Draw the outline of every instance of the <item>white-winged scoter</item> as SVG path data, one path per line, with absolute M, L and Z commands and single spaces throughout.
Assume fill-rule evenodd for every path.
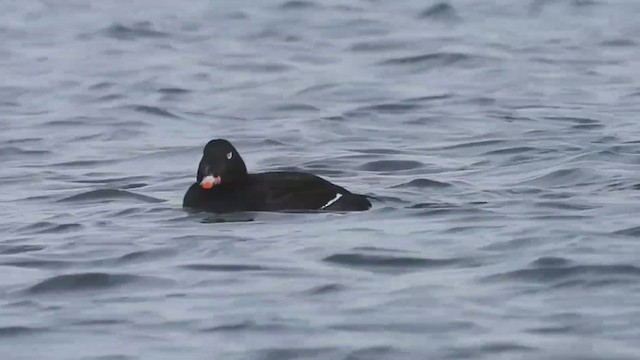
M 300 172 L 268 172 L 252 174 L 248 173 L 244 162 L 237 150 L 229 141 L 222 139 L 214 139 L 207 143 L 203 151 L 203 155 L 198 167 L 196 183 L 192 184 L 184 196 L 182 207 L 218 213 L 246 211 L 298 211 L 311 210 L 334 211 L 363 211 L 371 208 L 371 204 L 366 196 L 352 193 L 344 188 L 312 174 Z

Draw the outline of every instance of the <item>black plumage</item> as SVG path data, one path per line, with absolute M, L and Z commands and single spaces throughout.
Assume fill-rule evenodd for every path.
M 210 140 L 203 150 L 203 156 L 198 167 L 197 180 L 187 191 L 184 197 L 183 207 L 219 213 L 245 211 L 289 211 L 312 210 L 335 211 L 366 211 L 372 206 L 366 196 L 352 193 L 344 188 L 312 174 L 300 172 L 270 172 L 249 174 L 241 156 L 231 143 L 223 139 Z M 212 186 L 209 190 L 203 187 Z M 203 185 L 207 183 L 215 185 Z

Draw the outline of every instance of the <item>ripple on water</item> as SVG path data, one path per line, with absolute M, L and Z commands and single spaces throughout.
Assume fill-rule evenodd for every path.
M 152 248 L 144 250 L 132 251 L 120 256 L 93 260 L 86 262 L 93 266 L 102 266 L 109 265 L 119 267 L 124 265 L 137 264 L 152 261 L 160 261 L 163 259 L 171 258 L 177 254 L 176 248 L 162 247 Z
M 51 164 L 48 166 L 59 168 L 92 168 L 97 166 L 104 165 L 114 164 L 118 162 L 118 160 L 112 159 L 95 159 L 93 160 L 79 160 L 69 161 Z M 80 139 L 75 139 L 78 140 Z
M 439 2 L 427 8 L 421 12 L 418 16 L 419 18 L 433 20 L 456 21 L 461 19 L 456 10 L 450 3 L 446 2 Z
M 484 153 L 483 155 L 502 155 L 517 154 L 536 151 L 539 151 L 540 149 L 534 147 L 522 146 L 513 146 L 515 147 L 510 147 L 494 150 L 489 151 Z
M 244 62 L 239 62 L 227 65 L 225 65 L 225 68 L 232 71 L 259 73 L 269 74 L 282 73 L 290 71 L 295 69 L 296 67 L 287 63 L 277 62 L 272 62 L 258 61 L 252 62 L 246 61 Z
M 618 39 L 611 39 L 605 40 L 601 42 L 600 43 L 601 46 L 610 47 L 635 47 L 639 44 L 638 43 L 632 39 L 625 39 L 622 38 Z
M 39 251 L 45 249 L 45 246 L 41 245 L 10 245 L 0 244 L 0 255 L 8 255 L 24 253 L 29 252 Z
M 640 283 L 640 268 L 634 265 L 626 264 L 587 265 L 575 264 L 567 259 L 559 257 L 543 257 L 536 260 L 530 264 L 529 268 L 516 270 L 489 276 L 485 280 L 502 282 L 505 281 L 530 282 L 549 285 L 553 288 L 572 287 L 578 286 L 593 287 L 631 283 Z
M 83 318 L 83 319 L 72 322 L 73 325 L 80 326 L 86 326 L 90 327 L 97 326 L 103 326 L 116 325 L 127 324 L 131 322 L 126 319 L 117 319 L 97 318 L 89 319 Z
M 451 215 L 463 215 L 467 214 L 476 215 L 485 215 L 491 214 L 491 212 L 477 207 L 477 205 L 483 205 L 486 203 L 480 203 L 476 204 L 470 203 L 466 205 L 456 205 L 443 203 L 426 202 L 422 203 L 418 203 L 405 207 L 408 209 L 422 209 L 423 211 L 415 213 L 414 215 L 419 216 Z
M 359 169 L 369 171 L 397 171 L 410 170 L 420 168 L 424 166 L 424 164 L 418 161 L 410 160 L 378 160 L 374 161 L 368 162 L 358 167 Z
M 358 323 L 334 325 L 330 327 L 337 330 L 359 332 L 381 332 L 383 333 L 392 332 L 408 334 L 439 334 L 456 331 L 467 330 L 473 328 L 477 328 L 477 325 L 469 321 L 450 319 L 443 321 L 424 322 L 408 320 L 389 320 L 383 321 L 367 321 Z
M 258 271 L 265 271 L 272 270 L 271 268 L 258 265 L 238 264 L 186 264 L 179 267 L 190 270 L 202 271 L 219 272 L 235 272 Z
M 503 356 L 517 356 L 518 353 L 529 353 L 537 351 L 538 349 L 534 347 L 520 344 L 516 342 L 511 342 L 506 341 L 502 342 L 490 342 L 486 344 L 462 347 L 463 346 L 451 348 L 448 352 L 449 354 L 447 358 L 456 359 L 471 359 L 481 357 L 482 353 L 488 356 L 494 356 L 498 355 Z
M 7 338 L 26 335 L 31 335 L 42 332 L 48 331 L 47 328 L 38 327 L 18 326 L 0 326 L 0 338 Z
M 358 252 L 352 253 L 342 253 L 334 254 L 324 258 L 322 261 L 348 267 L 364 269 L 375 272 L 401 272 L 418 271 L 428 269 L 453 266 L 460 266 L 469 262 L 465 259 L 459 258 L 451 258 L 435 259 L 420 257 L 374 254 L 367 254 Z
M 32 294 L 59 294 L 89 290 L 106 290 L 120 287 L 131 284 L 146 285 L 166 285 L 171 282 L 164 279 L 147 276 L 126 274 L 113 274 L 98 272 L 91 272 L 87 273 L 78 273 L 61 275 L 50 277 L 26 289 L 25 292 Z
M 243 351 L 242 357 L 245 357 L 249 359 L 266 360 L 297 359 L 308 359 L 312 360 L 329 359 L 339 359 L 343 357 L 341 349 L 334 347 L 313 347 L 309 346 L 303 347 L 290 346 L 288 347 L 266 348 L 248 353 Z
M 635 226 L 637 227 L 631 227 L 615 231 L 613 234 L 620 235 L 635 237 L 640 237 L 640 226 Z
M 91 360 L 139 360 L 139 357 L 135 356 L 121 355 L 104 355 L 100 356 L 95 356 L 90 358 L 86 358 L 84 359 Z
M 174 87 L 171 87 L 167 88 L 161 88 L 157 90 L 159 93 L 169 95 L 178 95 L 190 93 L 192 91 L 187 89 Z
M 426 54 L 393 58 L 381 61 L 378 65 L 387 66 L 392 66 L 398 68 L 404 68 L 416 71 L 420 71 L 445 68 L 454 66 L 461 67 L 471 67 L 480 65 L 488 61 L 489 58 L 483 56 L 454 52 L 438 52 Z
M 500 139 L 490 139 L 492 140 L 471 141 L 463 142 L 456 144 L 448 146 L 442 148 L 448 150 L 455 149 L 464 149 L 468 148 L 487 147 L 496 145 L 501 144 L 506 142 L 506 140 Z
M 232 332 L 255 331 L 281 331 L 287 328 L 284 325 L 275 323 L 269 323 L 263 324 L 252 321 L 247 320 L 244 321 L 206 327 L 199 329 L 200 332 Z
M 358 112 L 372 112 L 382 114 L 400 114 L 414 111 L 422 107 L 417 103 L 383 103 L 385 104 L 380 104 L 362 107 L 354 109 L 353 111 Z
M 351 51 L 356 52 L 376 52 L 385 53 L 394 50 L 402 49 L 411 48 L 411 44 L 409 42 L 397 40 L 382 39 L 382 40 L 377 39 L 375 40 L 370 40 L 357 42 L 353 44 L 350 48 Z
M 168 111 L 162 108 L 156 106 L 142 105 L 131 105 L 127 107 L 137 112 L 166 118 L 173 119 L 179 119 L 179 116 Z
M 307 290 L 303 293 L 314 296 L 317 295 L 331 294 L 333 293 L 342 291 L 348 288 L 344 285 L 336 283 L 331 283 L 329 284 L 328 284 L 317 286 Z
M 96 91 L 108 89 L 113 88 L 116 84 L 110 81 L 100 81 L 98 82 L 93 84 L 88 87 L 89 90 L 96 90 Z
M 0 141 L 4 144 L 15 144 L 34 143 L 38 143 L 40 142 L 44 139 L 40 137 L 25 137 L 27 138 L 21 137 L 16 137 L 18 138 L 14 138 Z
M 6 147 L 0 147 L 0 156 L 4 159 L 13 157 L 20 158 L 27 156 L 38 156 L 38 157 L 51 154 L 53 153 L 51 151 L 43 150 L 30 150 L 19 147 L 13 146 Z
M 314 2 L 310 1 L 296 0 L 291 0 L 281 3 L 278 7 L 282 10 L 306 10 L 316 8 L 319 6 Z
M 583 211 L 597 208 L 599 207 L 595 205 L 591 205 L 583 204 L 575 202 L 553 201 L 538 201 L 533 203 L 534 206 L 540 208 L 544 208 L 560 210 L 577 211 Z
M 79 183 L 96 184 L 113 184 L 118 183 L 127 184 L 134 181 L 147 180 L 150 178 L 146 176 L 128 176 L 126 177 L 111 178 L 89 179 L 83 179 L 71 180 L 71 182 Z M 98 174 L 92 173 L 94 174 L 85 174 L 88 176 L 103 176 L 102 174 Z
M 59 119 L 48 121 L 42 124 L 42 126 L 57 127 L 66 128 L 71 127 L 75 127 L 92 126 L 93 124 L 88 118 L 84 117 L 73 117 L 71 118 Z
M 576 167 L 572 168 L 553 170 L 549 172 L 518 183 L 520 185 L 535 185 L 547 188 L 554 187 L 565 187 L 570 186 L 572 187 L 591 184 L 602 178 L 602 175 L 596 171 L 588 168 Z
M 149 196 L 133 193 L 125 190 L 113 189 L 98 189 L 74 195 L 58 200 L 58 202 L 108 202 L 116 200 L 127 200 L 138 201 L 146 203 L 158 203 L 165 202 L 165 200 L 160 199 Z
M 20 230 L 24 232 L 44 234 L 50 234 L 63 233 L 77 231 L 83 228 L 82 224 L 74 223 L 56 223 L 45 221 L 41 222 L 36 222 L 21 228 Z
M 13 260 L 2 262 L 0 264 L 6 266 L 10 266 L 26 268 L 43 269 L 60 269 L 72 267 L 75 263 L 71 261 L 54 260 L 28 259 L 22 260 Z
M 403 152 L 399 150 L 395 149 L 385 148 L 367 148 L 365 149 L 348 149 L 348 151 L 364 154 L 384 155 L 388 155 L 403 154 Z
M 311 105 L 305 104 L 300 104 L 290 103 L 288 104 L 284 104 L 273 107 L 273 111 L 282 112 L 294 113 L 299 114 L 305 112 L 317 112 L 321 110 Z
M 100 32 L 104 36 L 119 40 L 132 40 L 146 38 L 165 38 L 169 36 L 168 33 L 156 30 L 152 28 L 152 24 L 148 22 L 138 22 L 130 25 L 126 25 L 119 23 L 115 23 Z
M 401 360 L 410 358 L 408 353 L 392 346 L 373 346 L 354 350 L 349 353 L 345 358 L 345 360 L 355 360 L 378 359 L 397 359 Z
M 405 103 L 430 103 L 435 101 L 444 100 L 450 99 L 454 97 L 455 95 L 451 93 L 441 93 L 443 94 L 428 95 L 408 98 L 402 101 Z
M 443 188 L 450 187 L 453 185 L 445 182 L 441 182 L 424 178 L 418 178 L 407 182 L 392 186 L 392 188 Z

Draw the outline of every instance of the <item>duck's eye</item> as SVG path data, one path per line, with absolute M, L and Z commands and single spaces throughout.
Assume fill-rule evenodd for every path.
M 226 157 L 228 158 L 226 159 L 231 159 L 233 154 L 231 153 L 233 152 L 229 152 L 230 153 L 227 153 Z

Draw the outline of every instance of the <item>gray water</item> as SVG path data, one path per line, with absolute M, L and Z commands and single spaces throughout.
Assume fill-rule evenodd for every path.
M 4 359 L 640 359 L 640 167 L 640 3 L 632 0 L 461 1 L 188 1 L 42 1 L 0 2 L 0 357 Z M 187 213 L 181 207 L 182 195 L 193 181 L 203 145 L 212 137 L 232 140 L 253 172 L 290 169 L 312 172 L 356 192 L 374 196 L 372 211 L 348 214 L 241 213 L 222 216 Z

